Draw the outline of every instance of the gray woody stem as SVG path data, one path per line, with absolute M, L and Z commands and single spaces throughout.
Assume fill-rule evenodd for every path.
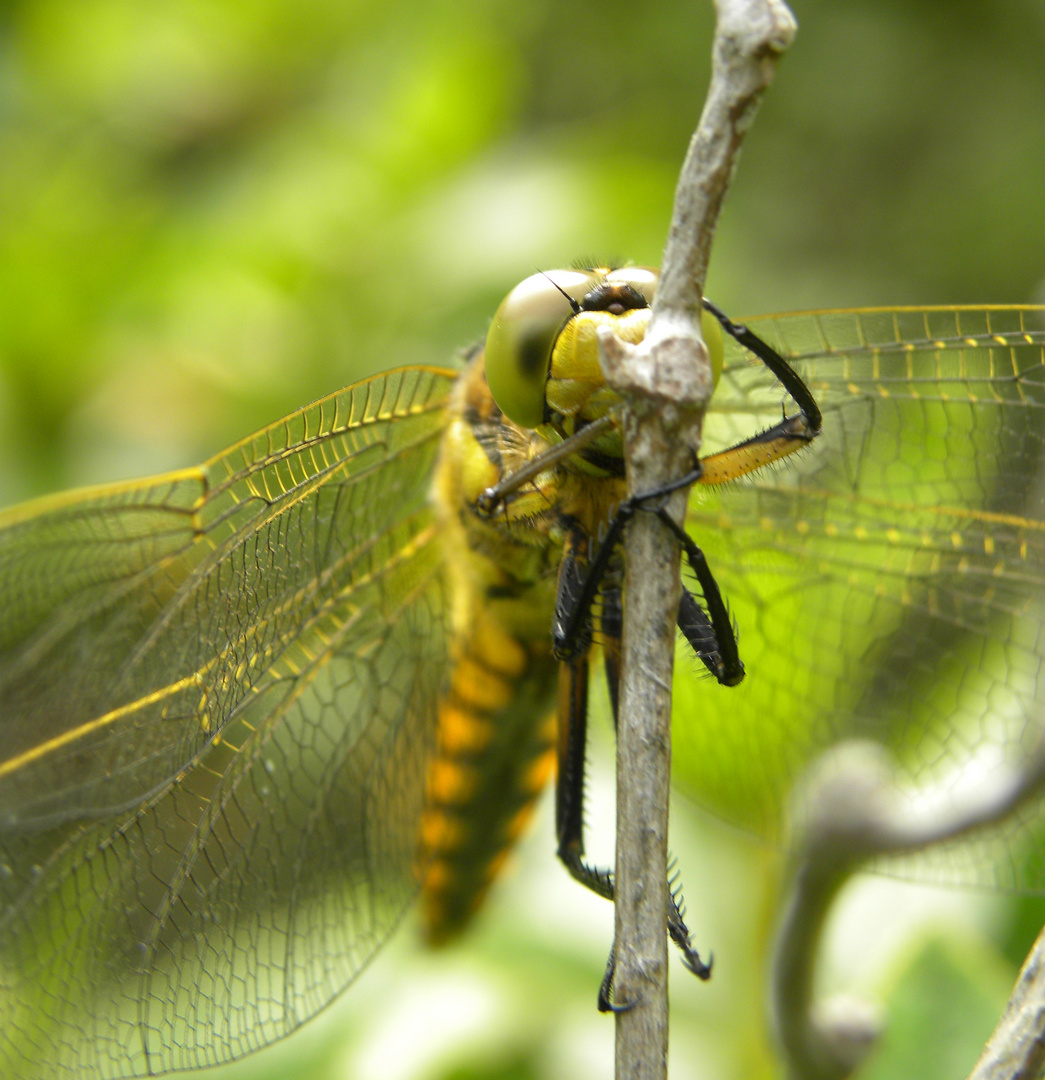
M 1025 961 L 1018 980 L 1003 1015 L 968 1080 L 1036 1080 L 1045 1074 L 1045 929 L 1039 935 Z
M 712 77 L 706 104 L 679 178 L 673 216 L 648 335 L 639 346 L 626 346 L 609 334 L 599 337 L 606 380 L 629 402 L 623 428 L 630 494 L 652 491 L 690 470 L 700 442 L 703 415 L 713 387 L 700 327 L 700 307 L 712 235 L 743 139 L 780 55 L 791 42 L 796 27 L 788 7 L 776 0 L 718 0 Z M 623 673 L 617 755 L 616 1000 L 633 1006 L 617 1015 L 616 1076 L 629 1079 L 666 1077 L 667 1033 L 667 844 L 671 701 L 676 612 L 679 598 L 679 544 L 652 515 L 639 513 L 628 527 L 625 545 L 626 568 Z M 680 491 L 666 505 L 676 520 L 683 520 L 687 495 Z

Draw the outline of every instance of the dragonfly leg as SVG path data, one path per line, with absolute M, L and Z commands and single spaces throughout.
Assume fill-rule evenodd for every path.
M 670 938 L 683 954 L 683 962 L 688 969 L 704 982 L 710 978 L 713 964 L 713 956 L 709 956 L 708 962 L 704 963 L 692 945 L 688 928 L 684 921 L 684 909 L 681 898 L 681 889 L 678 885 L 678 873 L 669 880 L 669 903 L 667 925 Z M 597 1007 L 600 1012 L 623 1012 L 631 1009 L 636 1002 L 617 1002 L 613 1000 L 613 990 L 616 962 L 616 949 L 614 944 L 610 950 L 597 998 Z
M 726 332 L 761 361 L 777 379 L 799 407 L 813 435 L 819 434 L 822 424 L 821 412 L 811 392 L 797 373 L 779 353 L 745 326 L 733 322 L 715 305 L 704 297 L 703 304 L 706 310 L 716 318 Z
M 590 622 L 591 610 L 612 558 L 616 552 L 625 526 L 638 510 L 646 508 L 648 503 L 661 501 L 680 488 L 689 486 L 701 478 L 702 468 L 699 461 L 691 471 L 658 489 L 629 498 L 619 505 L 610 522 L 596 556 L 587 565 L 586 572 L 582 572 L 581 565 L 587 554 L 587 539 L 579 528 L 569 529 L 564 557 L 560 567 L 558 590 L 552 633 L 554 656 L 566 661 L 586 649 L 591 641 Z M 659 505 L 653 511 L 670 519 Z M 685 532 L 676 525 L 675 530 Z
M 724 599 L 702 551 L 689 535 L 661 506 L 655 512 L 660 519 L 674 534 L 679 541 L 686 555 L 687 561 L 698 582 L 707 608 L 706 613 L 692 595 L 684 589 L 679 603 L 678 625 L 698 656 L 720 683 L 729 686 L 737 685 L 744 677 L 744 666 L 739 656 L 734 629 Z
M 566 662 L 587 652 L 592 642 L 591 610 L 598 588 L 605 573 L 612 550 L 608 543 L 604 543 L 595 564 L 587 565 L 588 538 L 581 528 L 575 526 L 567 530 L 562 561 L 559 566 L 556 600 L 552 628 L 553 656 Z
M 602 605 L 599 622 L 601 634 L 600 640 L 603 656 L 603 665 L 611 707 L 612 719 L 616 733 L 619 710 L 619 696 L 622 666 L 621 657 L 621 639 L 623 624 L 623 613 L 620 587 L 613 586 L 602 589 Z
M 558 743 L 558 766 L 556 782 L 556 822 L 559 858 L 575 879 L 597 894 L 612 901 L 614 895 L 612 871 L 589 865 L 584 859 L 583 812 L 588 700 L 589 662 L 588 653 L 563 662 L 560 669 Z
M 558 774 L 556 784 L 556 815 L 558 855 L 574 879 L 597 894 L 612 901 L 614 897 L 613 871 L 589 864 L 584 858 L 583 813 L 590 649 L 593 639 L 592 608 L 601 590 L 599 621 L 615 725 L 619 711 L 620 643 L 622 624 L 620 591 L 613 585 L 604 588 L 604 580 L 626 523 L 639 510 L 660 499 L 661 505 L 649 506 L 679 539 L 701 591 L 706 611 L 688 590 L 683 590 L 676 621 L 697 655 L 723 685 L 736 685 L 745 675 L 729 613 L 702 551 L 663 508 L 662 500 L 668 493 L 700 477 L 699 465 L 690 474 L 663 489 L 624 501 L 613 516 L 596 557 L 588 563 L 588 536 L 578 527 L 569 528 L 560 570 L 553 633 L 553 651 L 561 659 L 559 697 Z M 680 904 L 681 894 L 675 877 L 668 882 L 667 932 L 682 954 L 687 968 L 704 980 L 710 976 L 711 965 L 703 961 L 693 947 Z M 601 1012 L 629 1007 L 611 1000 L 616 955 L 611 951 L 597 1001 Z
M 614 1002 L 613 997 L 613 987 L 616 963 L 616 948 L 614 943 L 610 950 L 603 978 L 600 984 L 597 1000 L 598 1011 L 603 1013 L 610 1012 L 616 1013 L 629 1011 L 637 1003 L 633 1002 Z
M 692 944 L 689 930 L 684 918 L 685 910 L 679 878 L 679 874 L 676 870 L 669 879 L 669 897 L 667 925 L 669 934 L 673 942 L 683 955 L 683 961 L 688 970 L 704 981 L 710 978 L 713 964 L 713 954 L 709 954 L 708 961 L 704 962 Z
M 722 660 L 712 622 L 689 590 L 684 585 L 680 598 L 677 619 L 677 627 L 687 640 L 696 656 L 707 668 L 710 673 L 718 677 L 722 669 Z
M 558 765 L 556 785 L 556 819 L 559 857 L 573 878 L 600 896 L 612 901 L 615 893 L 613 871 L 589 864 L 584 858 L 583 813 L 589 677 L 589 653 L 585 653 L 562 663 L 560 670 L 559 704 Z M 676 875 L 669 880 L 666 924 L 669 935 L 681 952 L 686 967 L 703 980 L 710 976 L 711 965 L 704 963 L 692 945 L 681 906 L 681 896 Z M 631 1006 L 612 1002 L 612 988 L 616 954 L 611 951 L 598 996 L 599 1011 L 616 1011 Z M 611 593 L 604 600 L 601 628 L 604 635 L 619 623 L 619 595 Z M 619 632 L 605 644 L 607 673 L 610 678 L 619 673 Z M 617 695 L 611 696 L 616 723 Z
M 704 307 L 740 345 L 759 359 L 773 375 L 799 408 L 799 415 L 787 416 L 785 412 L 780 422 L 724 450 L 706 457 L 702 460 L 703 472 L 700 482 L 705 485 L 721 484 L 745 476 L 806 447 L 822 433 L 822 414 L 813 394 L 799 375 L 777 351 L 746 327 L 733 322 L 711 302 L 705 299 Z
M 586 539 L 577 528 L 569 532 L 561 565 L 553 628 L 553 653 L 564 661 L 588 650 L 592 641 L 591 610 L 627 521 L 650 502 L 662 499 L 677 488 L 700 477 L 700 466 L 683 478 L 653 492 L 631 498 L 622 503 L 611 521 L 599 550 L 584 573 L 580 567 L 586 552 Z M 706 612 L 687 589 L 680 598 L 677 624 L 699 657 L 721 684 L 733 686 L 743 680 L 744 668 L 737 649 L 735 632 L 724 600 L 703 553 L 682 527 L 675 522 L 662 506 L 650 507 L 680 541 L 690 567 L 698 582 L 706 607 Z M 612 627 L 607 624 L 606 604 L 608 591 L 604 591 L 602 628 L 604 640 L 619 640 L 621 620 L 619 598 L 609 617 L 617 620 Z M 611 697 L 617 692 L 613 686 Z

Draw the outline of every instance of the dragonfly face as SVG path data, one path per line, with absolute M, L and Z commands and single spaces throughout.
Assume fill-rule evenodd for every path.
M 490 509 L 481 496 L 491 485 L 613 411 L 584 346 L 586 326 L 607 318 L 640 337 L 646 319 L 641 274 L 576 318 L 574 312 L 602 283 L 551 274 L 565 312 L 538 308 L 525 340 L 554 341 L 538 423 L 530 383 L 501 403 L 522 422 L 506 421 L 475 357 L 464 372 L 403 368 L 336 393 L 247 438 L 197 469 L 45 499 L 0 515 L 0 993 L 0 1072 L 13 1076 L 142 1074 L 224 1060 L 285 1035 L 344 988 L 386 938 L 421 886 L 429 936 L 445 939 L 466 923 L 558 756 L 567 771 L 576 766 L 575 726 L 553 724 L 554 713 L 582 722 L 586 711 L 587 639 L 562 663 L 552 655 L 550 628 L 566 567 L 585 568 L 624 485 L 613 424 L 582 450 L 541 470 Z M 757 328 L 795 368 L 823 410 L 823 434 L 775 469 L 761 470 L 752 433 L 769 428 L 770 458 L 787 454 L 780 380 L 730 342 L 705 432 L 705 473 L 687 521 L 732 611 L 748 676 L 730 689 L 680 675 L 678 740 L 683 782 L 717 810 L 772 835 L 787 782 L 816 749 L 852 732 L 876 733 L 904 754 L 914 776 L 987 745 L 1016 753 L 1040 715 L 1044 697 L 1045 499 L 1045 340 L 1038 310 L 843 312 L 782 318 Z M 586 634 L 603 638 L 612 677 L 621 565 L 611 556 Z M 577 804 L 559 805 L 560 852 L 580 860 Z

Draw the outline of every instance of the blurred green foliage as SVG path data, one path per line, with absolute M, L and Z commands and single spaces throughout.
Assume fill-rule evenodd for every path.
M 0 9 L 0 505 L 54 488 L 190 465 L 280 414 L 364 374 L 403 363 L 444 364 L 481 332 L 504 291 L 532 270 L 592 256 L 658 263 L 676 175 L 707 84 L 713 15 L 709 4 L 448 0 L 380 5 L 350 0 L 164 0 L 8 0 Z M 1045 267 L 1045 8 L 1040 1 L 796 0 L 800 31 L 754 126 L 718 234 L 708 291 L 732 313 L 864 304 L 1041 301 Z M 510 899 L 498 898 L 476 937 L 476 959 L 409 959 L 416 946 L 402 934 L 343 1010 L 358 1037 L 387 1004 L 450 963 L 478 965 L 510 1004 L 450 1062 L 387 1075 L 567 1076 L 577 1046 L 612 1047 L 611 1023 L 593 1016 L 599 947 L 545 952 L 531 925 L 552 922 L 555 903 L 522 919 Z M 715 881 L 708 920 L 721 967 L 710 987 L 679 986 L 674 1075 L 759 1076 L 769 1067 L 762 1029 L 758 957 L 766 934 L 764 853 L 725 833 L 702 841 L 706 861 L 687 870 L 690 901 Z M 236 1076 L 355 1075 L 339 1029 L 320 1022 L 310 1043 L 291 1043 L 234 1069 Z M 552 863 L 547 821 L 534 857 Z M 609 942 L 608 912 L 592 936 Z M 747 882 L 741 899 L 721 884 Z
M 135 0 L 32 0 L 0 10 L 0 501 L 11 501 L 41 489 L 193 462 L 249 429 L 363 373 L 403 362 L 443 362 L 478 334 L 505 289 L 533 269 L 592 255 L 659 262 L 675 175 L 707 83 L 711 6 L 545 3 L 493 5 L 470 0 L 380 6 L 331 0 L 148 4 Z M 723 217 L 709 286 L 733 312 L 874 303 L 1028 301 L 1042 281 L 1045 68 L 1039 63 L 1045 16 L 1038 0 L 1019 3 L 799 4 L 800 34 L 764 106 Z
M 890 998 L 884 1040 L 865 1070 L 862 1080 L 902 1080 L 916 1075 L 921 1080 L 946 1080 L 967 1075 L 994 1027 L 997 999 L 1011 990 L 1011 975 L 982 942 L 943 937 L 918 944 L 897 974 L 896 985 Z M 926 1033 L 932 1033 L 931 1050 L 927 1051 Z

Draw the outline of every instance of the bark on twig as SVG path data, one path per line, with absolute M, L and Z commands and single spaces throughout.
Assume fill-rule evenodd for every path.
M 718 0 L 712 79 L 702 118 L 692 140 L 678 184 L 674 212 L 648 335 L 638 347 L 626 346 L 609 335 L 600 339 L 607 379 L 630 403 L 624 421 L 629 493 L 656 490 L 690 469 L 699 446 L 703 413 L 712 389 L 710 370 L 700 331 L 700 306 L 712 234 L 743 138 L 780 56 L 792 39 L 796 23 L 780 0 Z M 617 1077 L 652 1078 L 666 1076 L 667 1028 L 667 951 L 665 931 L 667 904 L 667 841 L 671 699 L 676 614 L 679 596 L 679 544 L 652 515 L 639 513 L 627 529 L 623 671 L 617 765 L 616 999 L 634 1006 L 617 1015 Z M 684 517 L 686 494 L 680 491 L 666 507 L 678 521 Z
M 968 1080 L 1036 1080 L 1045 1074 L 1045 929 L 1039 935 L 1025 961 L 1016 985 L 1003 1015 Z

